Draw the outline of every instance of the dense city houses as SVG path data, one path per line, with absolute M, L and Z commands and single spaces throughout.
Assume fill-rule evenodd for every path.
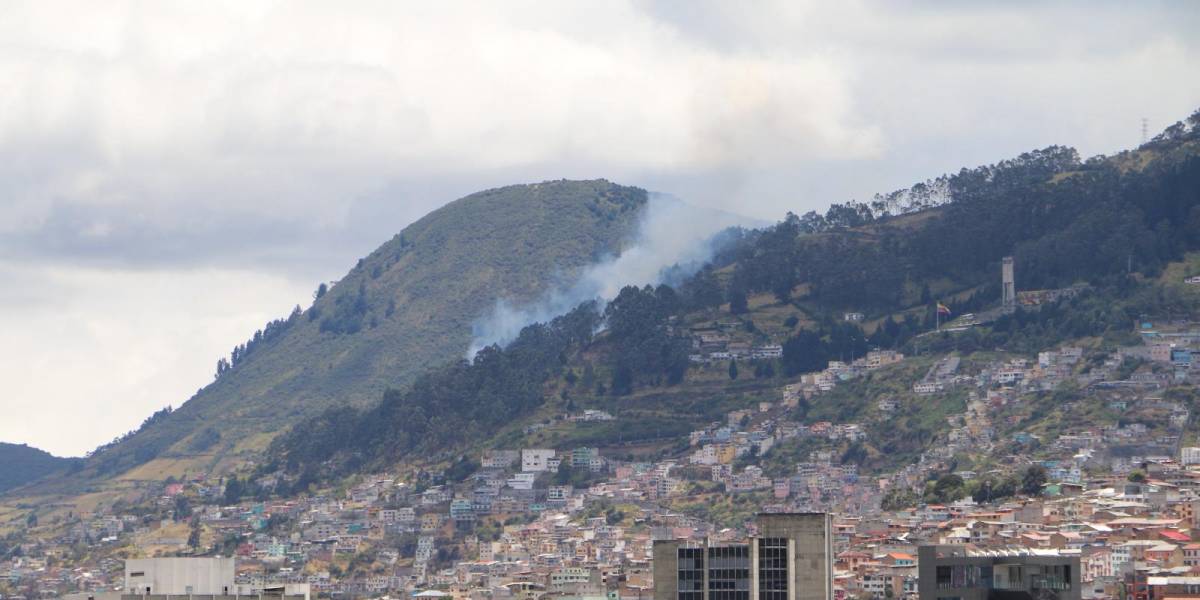
M 591 447 L 497 449 L 478 455 L 478 468 L 456 483 L 435 472 L 419 483 L 401 477 L 367 477 L 340 491 L 285 500 L 222 501 L 235 481 L 198 474 L 164 484 L 154 492 L 155 519 L 145 509 L 74 514 L 55 537 L 29 540 L 0 567 L 4 580 L 39 597 L 66 593 L 185 596 L 189 587 L 136 583 L 168 567 L 156 558 L 145 568 L 118 557 L 132 549 L 143 556 L 188 555 L 203 547 L 223 558 L 220 591 L 193 586 L 191 594 L 238 595 L 254 590 L 336 597 L 430 594 L 477 598 L 668 598 L 683 600 L 794 597 L 891 598 L 985 597 L 998 591 L 1053 592 L 1054 597 L 1156 599 L 1189 593 L 1200 586 L 1200 540 L 1194 540 L 1200 511 L 1200 447 L 1181 446 L 1183 426 L 1192 418 L 1187 404 L 1162 393 L 1171 382 L 1194 377 L 1188 346 L 1198 338 L 1190 324 L 1144 322 L 1136 326 L 1145 343 L 1097 357 L 1074 345 L 1044 349 L 1033 359 L 1000 356 L 983 361 L 950 355 L 930 361 L 905 400 L 883 395 L 871 403 L 879 415 L 890 415 L 905 403 L 956 390 L 968 399 L 966 413 L 949 415 L 943 425 L 944 441 L 893 474 L 866 474 L 831 449 L 869 434 L 868 423 L 791 420 L 792 408 L 866 373 L 909 361 L 897 353 L 875 352 L 848 363 L 837 363 L 778 390 L 777 401 L 735 411 L 688 436 L 686 452 L 656 461 L 623 461 Z M 995 434 L 1012 410 L 1065 383 L 1123 415 L 1154 415 L 1101 426 L 1082 422 L 1044 440 L 1027 433 L 1032 451 L 1007 457 L 995 474 L 945 470 L 957 453 L 1001 448 Z M 744 498 L 764 514 L 722 526 L 694 515 L 688 500 L 710 492 L 725 498 Z M 952 494 L 940 499 L 942 482 L 961 485 L 1006 472 L 1024 490 L 1008 490 L 993 499 Z M 782 475 L 770 475 L 769 458 L 790 445 L 811 449 Z M 803 541 L 787 522 L 815 518 L 816 542 Z M 607 421 L 612 415 L 589 409 L 562 417 L 563 422 Z M 277 482 L 267 477 L 235 484 L 265 489 Z
M 1187 428 L 1194 419 L 1189 388 L 1200 379 L 1193 349 L 1200 348 L 1200 322 L 1146 318 L 1132 324 L 1125 345 L 1054 345 L 1028 354 L 955 351 L 915 356 L 879 349 L 792 379 L 768 394 L 686 434 L 673 445 L 640 457 L 592 445 L 495 447 L 445 467 L 356 476 L 337 488 L 289 497 L 272 493 L 288 483 L 286 474 L 245 468 L 246 477 L 194 473 L 142 485 L 141 499 L 27 522 L 28 534 L 0 565 L 7 600 L 71 596 L 83 599 L 267 596 L 341 598 L 395 597 L 548 600 L 720 600 L 1044 598 L 1121 598 L 1149 600 L 1200 596 L 1200 444 Z M 682 332 L 692 340 L 692 362 L 773 359 L 779 347 L 745 342 L 742 329 L 720 322 Z M 936 441 L 910 458 L 893 462 L 856 453 L 864 441 L 888 435 L 904 415 L 933 415 Z M 997 310 L 947 320 L 946 328 L 957 334 L 1026 307 L 1080 292 L 1072 289 L 1011 294 Z M 614 424 L 618 419 L 607 410 L 584 408 L 528 425 L 524 435 Z M 830 400 L 859 407 L 814 418 L 811 407 Z M 1027 428 L 1033 417 L 1055 417 L 1055 428 Z

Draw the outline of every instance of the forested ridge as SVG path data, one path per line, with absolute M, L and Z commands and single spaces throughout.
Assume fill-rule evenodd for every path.
M 860 357 L 870 348 L 911 349 L 916 335 L 932 328 L 934 300 L 944 301 L 957 314 L 996 304 L 1000 258 L 1016 256 L 1019 289 L 1063 287 L 1082 282 L 1091 285 L 1087 294 L 1030 312 L 1003 317 L 985 331 L 925 341 L 944 350 L 1004 347 L 1025 351 L 1054 340 L 1124 331 L 1138 310 L 1169 303 L 1141 281 L 1200 245 L 1200 111 L 1135 151 L 1081 161 L 1075 149 L 1055 146 L 991 165 L 961 171 L 862 203 L 835 204 L 824 214 L 791 215 L 765 230 L 731 232 L 711 263 L 674 286 L 627 287 L 605 307 L 584 305 L 564 318 L 602 328 L 600 335 L 565 335 L 563 321 L 531 328 L 507 349 L 491 348 L 471 362 L 458 362 L 427 375 L 406 392 L 388 391 L 380 405 L 364 412 L 336 409 L 302 423 L 272 446 L 268 466 L 311 475 L 332 464 L 335 474 L 396 462 L 417 453 L 430 460 L 448 457 L 501 425 L 531 414 L 567 385 L 598 397 L 626 397 L 639 389 L 688 385 L 688 345 L 675 326 L 697 311 L 724 310 L 752 329 L 754 313 L 747 298 L 766 292 L 810 317 L 783 342 L 783 358 L 754 365 L 755 377 L 789 377 L 823 368 L 827 360 Z M 839 318 L 849 309 L 884 318 L 871 332 Z M 730 364 L 730 379 L 738 378 L 737 365 Z

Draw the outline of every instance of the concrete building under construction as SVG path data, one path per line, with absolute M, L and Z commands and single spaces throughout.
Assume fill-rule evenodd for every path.
M 311 600 L 311 589 L 308 583 L 291 583 L 248 585 L 235 583 L 236 563 L 233 557 L 160 557 L 141 559 L 129 559 L 125 561 L 124 582 L 120 589 L 110 591 L 84 592 L 67 595 L 65 600 L 294 600 Z
M 932 545 L 919 547 L 919 600 L 1081 600 L 1080 555 L 1066 555 L 1054 550 L 1029 549 L 1025 548 L 981 550 L 959 545 Z
M 655 540 L 653 568 L 655 600 L 829 600 L 833 598 L 831 516 L 825 513 L 763 514 L 756 517 L 756 534 L 743 542 L 719 543 L 673 540 Z

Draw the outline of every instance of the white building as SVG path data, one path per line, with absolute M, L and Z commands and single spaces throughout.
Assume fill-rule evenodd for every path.
M 1198 464 L 1200 464 L 1200 447 L 1182 447 L 1180 451 L 1180 461 L 1183 465 L 1188 466 Z
M 172 557 L 166 558 L 132 559 L 125 560 L 124 589 L 127 593 L 143 595 L 228 595 L 236 593 L 235 582 L 235 558 Z
M 940 391 L 942 386 L 938 383 L 933 381 L 920 381 L 913 384 L 913 392 L 919 395 L 929 395 L 934 394 Z
M 513 477 L 506 481 L 506 485 L 512 489 L 523 490 L 532 490 L 536 477 L 535 472 L 522 472 L 514 475 Z
M 550 470 L 551 461 L 555 458 L 555 450 L 551 449 L 523 449 L 521 452 L 521 459 L 522 471 L 527 472 L 544 472 Z
M 489 450 L 484 453 L 481 463 L 482 468 L 495 468 L 506 469 L 513 465 L 517 460 L 519 456 L 518 452 L 514 450 Z

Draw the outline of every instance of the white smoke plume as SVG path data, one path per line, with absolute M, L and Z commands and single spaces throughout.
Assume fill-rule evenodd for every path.
M 504 299 L 498 300 L 489 314 L 473 322 L 473 338 L 466 356 L 471 360 L 478 351 L 492 344 L 505 345 L 514 340 L 523 328 L 534 323 L 548 321 L 569 311 L 583 302 L 596 299 L 606 302 L 614 298 L 625 285 L 661 284 L 665 269 L 678 265 L 685 274 L 695 272 L 710 259 L 715 251 L 713 238 L 716 233 L 733 226 L 756 226 L 760 223 L 738 215 L 695 207 L 666 194 L 651 193 L 641 218 L 633 245 L 617 256 L 604 259 L 588 268 L 572 283 L 552 288 L 537 301 L 523 306 L 516 306 Z

